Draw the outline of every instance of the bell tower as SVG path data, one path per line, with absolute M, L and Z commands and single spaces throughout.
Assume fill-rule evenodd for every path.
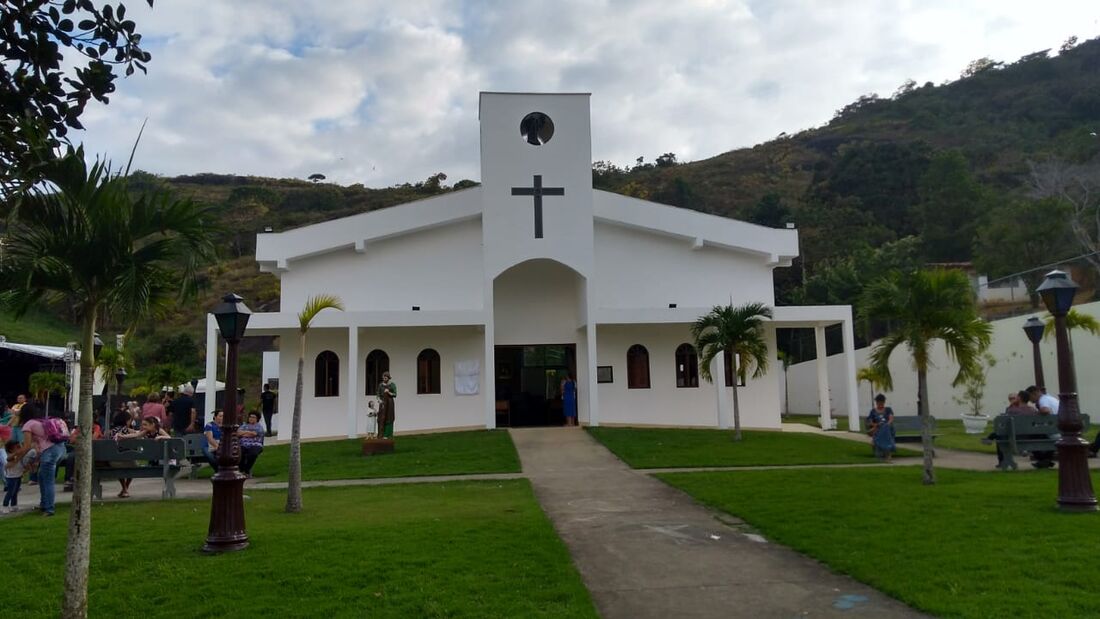
M 591 164 L 590 94 L 503 93 L 481 92 L 479 106 L 482 188 L 484 198 L 483 223 L 483 243 L 487 275 L 493 277 L 512 266 L 533 258 L 547 258 L 563 263 L 587 278 L 591 273 L 593 261 L 593 220 Z

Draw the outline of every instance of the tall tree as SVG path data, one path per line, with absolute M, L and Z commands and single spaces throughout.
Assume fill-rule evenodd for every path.
M 0 302 L 19 317 L 49 301 L 63 297 L 76 304 L 76 312 L 81 321 L 81 344 L 78 424 L 81 430 L 76 449 L 76 476 L 69 523 L 62 612 L 63 617 L 86 617 L 91 523 L 92 421 L 93 345 L 97 322 L 107 311 L 118 321 L 130 324 L 156 316 L 193 292 L 198 267 L 214 253 L 207 210 L 188 201 L 174 201 L 164 194 L 130 194 L 125 175 L 112 173 L 108 164 L 100 161 L 89 167 L 81 147 L 46 163 L 42 169 L 44 182 L 30 188 L 10 214 L 5 239 L 5 258 L 0 270 Z
M 935 155 L 920 181 L 920 202 L 917 206 L 919 230 L 924 241 L 925 253 L 929 261 L 938 262 L 966 261 L 970 259 L 977 223 L 977 214 L 981 212 L 984 196 L 982 188 L 972 176 L 966 158 L 959 152 L 949 151 Z
M 979 318 L 968 278 L 961 270 L 936 269 L 905 272 L 894 272 L 870 284 L 865 290 L 858 311 L 861 320 L 884 322 L 889 332 L 872 347 L 869 364 L 885 389 L 892 389 L 892 377 L 889 366 L 889 359 L 894 350 L 904 345 L 911 357 L 918 379 L 918 411 L 921 421 L 921 433 L 923 452 L 923 484 L 930 485 L 935 483 L 927 378 L 932 345 L 935 340 L 942 341 L 949 357 L 955 361 L 959 368 L 952 385 L 958 387 L 970 376 L 981 371 L 981 355 L 989 345 L 992 330 L 991 325 Z
M 772 310 L 762 303 L 751 303 L 739 306 L 716 306 L 707 314 L 699 318 L 691 327 L 696 347 L 700 354 L 701 374 L 707 381 L 714 382 L 710 366 L 715 357 L 728 351 L 731 359 L 740 361 L 733 384 L 734 440 L 740 441 L 742 437 L 737 386 L 740 378 L 745 378 L 750 372 L 754 378 L 759 378 L 767 372 L 769 351 L 764 332 L 764 320 L 772 317 Z
M 308 298 L 305 305 L 298 315 L 299 325 L 299 349 L 290 448 L 287 498 L 285 511 L 291 513 L 301 512 L 302 506 L 300 438 L 300 426 L 302 410 L 304 364 L 306 352 L 306 338 L 313 319 L 324 309 L 344 310 L 342 301 L 334 295 L 322 294 Z M 354 393 L 347 396 L 354 397 Z
M 83 129 L 79 118 L 91 98 L 106 104 L 114 89 L 115 71 L 121 67 L 127 76 L 144 69 L 151 56 L 141 48 L 141 37 L 122 3 L 111 4 L 81 0 L 24 0 L 0 3 L 0 196 L 39 179 L 45 170 L 41 166 L 65 137 L 69 129 Z M 154 0 L 146 0 L 151 8 Z
M 1055 198 L 1035 199 L 1013 199 L 990 211 L 978 232 L 975 244 L 975 266 L 993 279 L 1020 274 L 1028 288 L 1032 307 L 1039 308 L 1039 297 L 1034 291 L 1043 280 L 1046 269 L 1041 267 L 1077 253 L 1070 238 L 1069 221 L 1072 213 L 1067 203 Z
M 1040 198 L 1054 198 L 1065 202 L 1071 210 L 1070 222 L 1071 230 L 1081 250 L 1089 255 L 1084 257 L 1100 272 L 1100 205 L 1100 155 L 1083 164 L 1074 164 L 1055 159 L 1049 159 L 1043 162 L 1030 164 L 1030 183 L 1033 196 Z

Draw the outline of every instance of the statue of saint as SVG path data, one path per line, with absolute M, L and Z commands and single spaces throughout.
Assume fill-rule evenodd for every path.
M 379 385 L 378 389 L 379 399 L 379 404 L 377 416 L 377 432 L 379 437 L 388 439 L 392 438 L 395 418 L 395 399 L 397 395 L 397 389 L 396 385 L 392 380 L 389 372 L 385 372 L 382 377 L 382 381 Z

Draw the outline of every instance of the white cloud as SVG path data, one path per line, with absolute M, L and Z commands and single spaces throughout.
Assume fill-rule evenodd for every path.
M 526 2 L 363 1 L 183 0 L 128 7 L 154 56 L 147 75 L 121 80 L 109 106 L 89 106 L 83 137 L 90 151 L 125 157 L 144 117 L 150 120 L 136 160 L 141 168 L 164 174 L 218 172 L 301 178 L 318 171 L 339 182 L 378 186 L 423 179 L 442 170 L 453 180 L 478 177 L 477 94 L 480 90 L 592 91 L 594 157 L 624 163 L 673 151 L 683 159 L 699 159 L 826 122 L 837 108 L 870 91 L 888 95 L 907 78 L 938 82 L 955 78 L 968 61 L 985 55 L 1008 61 L 1040 49 L 1056 47 L 1071 34 L 1084 38 L 1100 35 L 1100 6 L 1084 2 L 957 2 L 938 0 L 890 3 L 868 0 L 830 2 L 758 0 L 671 2 L 666 0 Z

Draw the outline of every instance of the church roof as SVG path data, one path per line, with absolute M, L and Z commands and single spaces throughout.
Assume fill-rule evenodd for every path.
M 478 186 L 412 202 L 309 225 L 277 233 L 257 234 L 256 258 L 264 272 L 286 270 L 290 261 L 350 248 L 362 253 L 371 242 L 397 237 L 480 217 L 483 209 L 482 187 Z M 797 231 L 792 229 L 775 229 L 729 218 L 647 201 L 600 190 L 593 190 L 594 219 L 598 222 L 688 240 L 698 249 L 706 246 L 749 253 L 764 257 L 773 266 L 787 266 L 798 253 Z

